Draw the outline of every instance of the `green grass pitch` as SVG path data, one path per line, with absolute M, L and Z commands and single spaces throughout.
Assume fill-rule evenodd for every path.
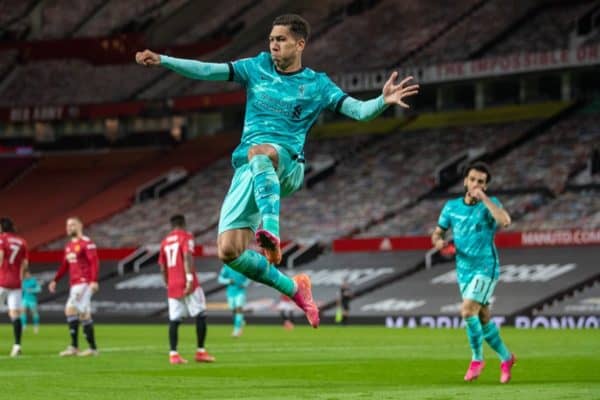
M 0 325 L 0 399 L 77 399 L 82 400 L 107 399 L 111 400 L 126 399 L 391 399 L 600 399 L 600 333 L 596 330 L 517 330 L 508 328 L 501 330 L 506 342 L 519 359 L 509 385 L 499 385 L 499 360 L 485 344 L 487 366 L 479 380 L 470 384 L 462 381 L 470 356 L 464 330 L 392 329 L 372 326 L 322 327 L 315 331 L 304 325 L 288 333 L 279 326 L 248 326 L 240 339 L 230 338 L 230 326 L 209 325 L 207 347 L 218 359 L 211 365 L 193 363 L 194 343 L 193 326 L 189 323 L 180 327 L 180 354 L 191 361 L 188 365 L 174 366 L 168 364 L 167 325 L 121 325 L 97 324 L 96 333 L 101 353 L 97 358 L 59 358 L 57 354 L 68 342 L 67 325 L 43 325 L 38 336 L 26 329 L 23 340 L 23 356 L 18 359 L 8 357 L 12 341 L 12 330 L 9 324 Z

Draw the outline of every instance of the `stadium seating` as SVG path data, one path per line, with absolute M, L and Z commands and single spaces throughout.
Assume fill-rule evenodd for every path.
M 521 52 L 546 51 L 560 49 L 565 49 L 571 47 L 570 39 L 576 25 L 576 19 L 594 6 L 595 1 L 582 1 L 584 2 L 564 3 L 558 2 L 543 8 L 531 18 L 524 22 L 504 40 L 483 55 L 484 57 L 502 55 Z
M 525 214 L 510 227 L 511 230 L 521 231 L 534 230 L 546 230 L 571 228 L 596 229 L 600 226 L 600 197 L 597 191 L 589 191 L 567 192 L 558 197 L 547 205 L 534 211 Z
M 202 137 L 172 150 L 143 150 L 115 151 L 104 154 L 83 154 L 46 157 L 32 170 L 15 184 L 1 192 L 0 207 L 15 219 L 32 247 L 40 245 L 63 236 L 65 219 L 72 215 L 78 215 L 87 225 L 128 208 L 137 187 L 176 167 L 183 167 L 191 172 L 195 172 L 227 154 L 231 151 L 238 136 L 224 134 L 213 137 Z M 32 195 L 31 188 L 36 188 L 35 195 Z M 43 207 L 39 207 L 40 201 Z
M 166 14 L 184 4 L 187 0 L 177 0 L 173 1 L 157 0 L 148 0 L 136 1 L 130 0 L 122 1 L 112 0 L 105 3 L 100 10 L 96 13 L 77 31 L 75 36 L 80 37 L 101 37 L 116 33 L 127 24 L 142 18 L 158 17 Z
M 477 2 L 473 0 L 462 0 L 453 2 L 452 5 L 444 1 L 437 0 L 428 2 L 400 2 L 388 0 L 379 2 L 375 7 L 360 15 L 345 17 L 342 23 L 336 25 L 307 47 L 305 58 L 311 67 L 331 73 L 354 71 L 393 66 L 405 55 L 425 42 L 442 28 L 443 22 L 455 18 Z
M 20 227 L 21 231 L 26 232 L 55 214 L 68 211 L 103 188 L 111 185 L 123 175 L 135 169 L 138 164 L 147 158 L 156 156 L 156 151 L 129 151 L 91 154 L 60 155 L 43 157 L 38 164 L 19 180 L 8 188 L 3 190 L 0 199 L 0 209 L 13 217 Z
M 459 149 L 464 149 L 474 143 L 491 151 L 516 138 L 534 122 L 526 121 L 520 123 L 396 133 L 388 136 L 366 137 L 353 137 L 310 142 L 306 152 L 309 161 L 329 157 L 339 161 L 335 173 L 308 189 L 304 189 L 282 202 L 282 238 L 300 241 L 313 240 L 329 241 L 334 238 L 350 234 L 360 228 L 426 193 L 434 187 L 433 170 L 438 163 L 448 158 Z M 216 239 L 216 224 L 220 205 L 227 190 L 232 170 L 225 158 L 191 179 L 187 184 L 159 199 L 135 205 L 125 212 L 88 229 L 101 246 L 133 246 L 148 243 L 157 243 L 167 230 L 167 216 L 176 212 L 184 212 L 189 217 L 191 230 L 196 231 L 198 243 L 213 243 Z
M 156 77 L 160 70 L 141 68 L 135 64 L 124 66 L 94 66 L 86 62 L 78 60 L 55 60 L 42 62 L 28 63 L 17 67 L 14 78 L 8 83 L 0 95 L 0 106 L 31 105 L 44 104 L 75 104 L 108 102 L 121 100 L 129 98 L 137 89 Z
M 97 7 L 102 6 L 103 0 L 93 0 L 74 3 L 68 0 L 57 0 L 52 2 L 48 2 L 42 6 L 42 22 L 39 30 L 33 32 L 30 39 L 56 39 L 66 37 L 72 33 L 84 19 L 91 15 Z
M 491 0 L 484 3 L 465 18 L 458 22 L 450 29 L 413 57 L 406 61 L 411 64 L 422 65 L 429 65 L 454 61 L 467 60 L 472 53 L 480 49 L 482 45 L 496 37 L 512 23 L 540 3 L 536 0 L 512 1 L 509 8 L 505 0 Z
M 569 175 L 584 164 L 590 156 L 593 144 L 598 142 L 600 135 L 600 131 L 597 127 L 600 120 L 600 114 L 590 114 L 586 115 L 576 115 L 561 121 L 555 125 L 548 131 L 521 146 L 497 162 L 493 164 L 494 174 L 494 185 L 504 189 L 528 187 L 547 187 L 557 193 L 562 192 L 567 182 Z
M 33 165 L 36 160 L 32 157 L 0 157 L 0 187 L 3 187 L 8 184 Z

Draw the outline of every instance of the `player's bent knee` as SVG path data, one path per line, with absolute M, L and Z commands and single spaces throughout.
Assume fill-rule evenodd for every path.
M 255 145 L 250 147 L 248 151 L 248 160 L 250 160 L 257 155 L 267 155 L 271 160 L 275 168 L 277 167 L 278 159 L 278 152 L 273 146 L 269 145 Z
M 82 313 L 84 314 L 80 314 L 79 317 L 80 321 L 87 321 L 91 320 L 91 313 Z
M 227 243 L 225 244 L 218 244 L 218 258 L 226 264 L 238 258 L 242 254 L 243 250 L 232 244 Z
M 474 316 L 478 316 L 479 312 L 479 308 L 477 304 L 471 301 L 466 301 L 462 303 L 461 310 L 461 317 L 464 318 L 468 318 Z
M 482 307 L 479 313 L 479 318 L 482 324 L 484 325 L 488 323 L 491 319 L 491 314 L 489 308 L 490 307 Z

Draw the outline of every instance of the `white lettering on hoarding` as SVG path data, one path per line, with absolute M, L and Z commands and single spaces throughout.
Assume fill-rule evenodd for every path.
M 501 272 L 499 277 L 499 281 L 507 283 L 545 282 L 549 281 L 565 274 L 573 270 L 578 266 L 574 263 L 564 264 L 565 265 L 557 264 L 514 265 L 512 264 L 501 266 Z M 452 270 L 432 278 L 430 284 L 452 284 L 456 283 L 456 271 Z
M 534 317 L 524 316 L 516 316 L 514 324 L 516 328 L 525 329 L 537 328 L 556 329 L 579 329 L 600 328 L 600 319 L 596 316 L 562 316 L 558 317 L 538 316 Z
M 394 273 L 394 269 L 390 267 L 386 268 L 377 268 L 335 269 L 307 270 L 302 271 L 310 276 L 313 286 L 340 286 L 344 280 L 347 280 L 349 284 L 356 286 L 372 281 L 381 276 Z
M 521 236 L 522 246 L 528 246 L 557 245 L 575 245 L 600 244 L 600 230 L 557 230 L 555 231 L 523 232 Z
M 59 120 L 63 118 L 63 106 L 40 106 L 38 107 L 18 107 L 10 109 L 10 122 L 44 121 Z
M 596 329 L 600 328 L 600 317 L 596 316 L 562 316 L 558 317 L 538 316 L 534 317 L 526 316 L 516 316 L 514 322 L 515 328 L 522 329 L 544 328 L 545 329 Z M 437 328 L 464 328 L 464 324 L 462 318 L 458 316 L 430 316 L 398 317 L 388 316 L 385 320 L 385 326 L 388 328 L 416 328 L 420 327 Z M 499 326 L 507 325 L 506 317 L 493 317 L 494 322 Z
M 426 304 L 426 300 L 408 300 L 392 298 L 361 306 L 361 311 L 386 311 L 390 312 L 399 311 L 409 311 L 421 307 Z
M 385 326 L 389 328 L 415 328 L 419 327 L 438 328 L 463 328 L 464 324 L 463 319 L 459 316 L 430 316 L 408 317 L 398 316 L 400 317 L 394 317 L 388 316 L 385 321 Z M 503 317 L 492 317 L 493 321 L 499 326 L 505 325 L 506 319 Z
M 411 75 L 417 76 L 420 83 L 434 83 L 468 79 L 480 78 L 564 68 L 589 66 L 600 63 L 600 44 L 594 44 L 589 46 L 569 49 L 561 49 L 539 52 L 510 54 L 505 56 L 486 58 L 469 61 L 400 69 L 399 73 L 403 76 Z M 352 92 L 368 90 L 375 90 L 380 88 L 381 77 L 388 76 L 392 70 L 379 70 L 375 71 L 355 72 L 333 76 L 333 80 L 346 91 Z

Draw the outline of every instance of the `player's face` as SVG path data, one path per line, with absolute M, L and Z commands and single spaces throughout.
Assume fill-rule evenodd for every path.
M 468 174 L 464 181 L 464 185 L 467 193 L 472 193 L 475 189 L 479 188 L 484 191 L 487 189 L 487 183 L 486 185 L 487 175 L 485 172 L 478 171 L 474 169 L 471 169 Z
M 304 48 L 305 42 L 303 39 L 296 40 L 287 26 L 279 25 L 274 25 L 269 36 L 269 46 L 272 59 L 278 69 L 284 71 L 297 60 Z
M 77 220 L 73 219 L 68 219 L 66 225 L 66 231 L 68 236 L 71 237 L 76 237 L 80 235 L 82 229 L 81 225 Z

